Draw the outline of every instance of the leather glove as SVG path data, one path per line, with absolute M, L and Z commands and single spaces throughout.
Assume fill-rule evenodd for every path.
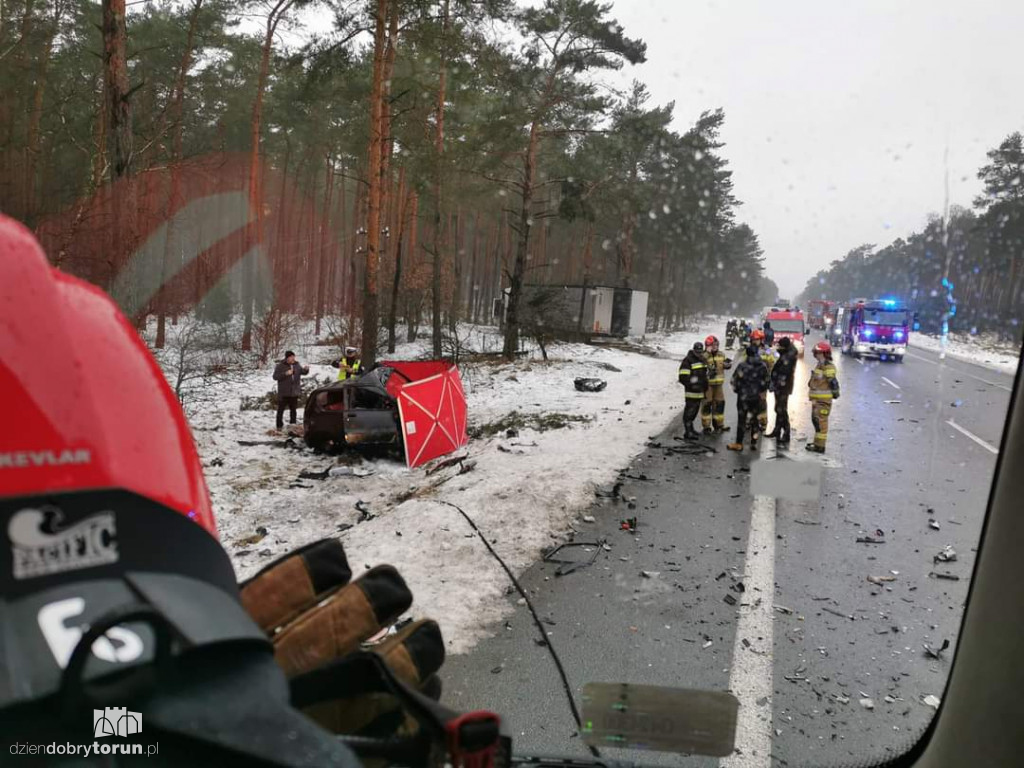
M 326 673 L 363 649 L 379 655 L 397 679 L 436 700 L 440 695 L 440 682 L 435 674 L 444 661 L 444 644 L 438 624 L 429 620 L 415 621 L 369 646 L 367 640 L 387 629 L 412 605 L 412 594 L 396 569 L 388 565 L 375 566 L 354 581 L 342 544 L 334 539 L 325 539 L 298 549 L 263 568 L 258 574 L 240 585 L 243 606 L 268 635 L 274 647 L 275 658 L 291 681 L 314 679 L 321 670 L 334 687 L 340 678 L 342 689 L 347 676 Z M 307 715 L 334 733 L 382 737 L 416 730 L 415 722 L 405 714 L 400 702 L 389 693 L 337 690 L 332 687 L 329 697 L 303 709 Z

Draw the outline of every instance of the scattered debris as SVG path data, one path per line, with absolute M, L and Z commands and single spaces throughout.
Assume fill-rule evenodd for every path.
M 509 428 L 505 435 L 506 439 L 511 439 L 515 438 L 519 436 L 519 431 L 514 428 Z
M 656 578 L 660 576 L 660 571 L 653 571 L 641 570 L 640 575 L 644 578 L 653 579 L 651 578 Z
M 856 619 L 852 614 L 845 614 L 839 611 L 823 605 L 822 610 L 826 612 L 839 617 L 848 619 L 852 621 Z
M 859 702 L 862 707 L 868 710 L 872 710 L 876 707 L 873 699 L 866 697 L 860 699 Z
M 950 407 L 957 408 L 961 406 L 963 402 L 962 399 L 958 399 L 950 403 Z
M 837 702 L 843 704 L 849 704 L 851 698 L 841 695 L 837 694 L 833 696 Z
M 922 697 L 921 699 L 921 703 L 932 708 L 937 710 L 941 702 L 940 698 L 934 695 L 929 694 Z
M 376 515 L 370 512 L 367 503 L 359 499 L 354 506 L 356 510 L 360 512 L 360 516 L 357 520 L 357 523 L 360 523 L 375 519 Z
M 723 600 L 726 603 L 731 606 L 735 606 L 737 602 L 736 598 L 731 594 L 728 593 L 724 595 Z
M 608 383 L 602 379 L 581 377 L 574 379 L 574 385 L 576 390 L 582 392 L 599 392 L 604 390 Z
M 803 525 L 807 525 L 811 526 L 816 525 L 821 525 L 820 521 L 814 521 L 795 518 L 793 522 Z
M 224 466 L 224 459 L 221 457 L 217 457 L 212 459 L 210 463 L 210 467 L 220 467 Z
M 263 526 L 258 526 L 255 530 L 254 534 L 242 538 L 233 543 L 236 546 L 251 546 L 263 540 L 268 534 L 268 529 Z
M 321 471 L 315 471 L 303 470 L 298 476 L 299 479 L 312 480 L 324 480 L 330 477 L 350 476 L 355 477 L 366 477 L 374 474 L 376 470 L 349 466 L 333 466 Z
M 902 402 L 903 401 L 897 399 L 895 400 L 888 400 L 882 401 L 886 404 L 901 404 Z
M 857 543 L 872 544 L 884 544 L 885 540 L 877 536 L 863 536 L 855 538 Z
M 779 605 L 774 606 L 775 610 L 787 615 L 792 615 L 794 612 L 794 610 L 785 606 Z
M 933 562 L 953 562 L 957 560 L 957 555 L 954 549 L 951 545 L 946 545 L 939 553 L 934 556 Z
M 623 370 L 611 364 L 606 362 L 601 362 L 599 361 L 594 363 L 595 366 L 607 371 L 614 372 L 621 372 Z
M 585 515 L 582 517 L 582 521 L 586 523 L 594 523 L 596 520 L 594 516 L 592 515 Z
M 569 542 L 561 544 L 548 551 L 542 559 L 546 562 L 561 564 L 555 572 L 556 577 L 567 575 L 593 564 L 604 549 L 604 539 L 594 542 Z M 554 557 L 558 552 L 575 547 L 583 547 L 585 552 L 590 552 L 589 547 L 594 548 L 589 558 L 581 560 L 564 559 Z
M 935 530 L 940 530 L 940 524 L 934 519 L 929 519 L 928 524 L 930 529 Z
M 867 581 L 877 585 L 883 585 L 884 583 L 893 582 L 896 580 L 894 576 L 877 576 L 869 575 L 867 577 Z
M 950 647 L 950 642 L 948 638 L 943 640 L 941 647 L 935 648 L 927 644 L 922 644 L 926 656 L 937 660 L 941 659 L 941 654 Z
M 953 581 L 959 581 L 960 577 L 954 574 L 946 572 L 930 572 L 929 577 Z
M 635 516 L 620 521 L 620 530 L 635 531 L 637 528 L 637 519 Z

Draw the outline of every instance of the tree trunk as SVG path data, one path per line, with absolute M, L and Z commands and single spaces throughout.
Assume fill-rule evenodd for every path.
M 446 233 L 442 227 L 443 216 L 444 130 L 447 70 L 447 49 L 446 44 L 450 18 L 450 0 L 443 0 L 442 9 L 442 27 L 439 42 L 439 72 L 437 100 L 435 145 L 436 151 L 435 188 L 435 213 L 434 217 L 432 279 L 431 285 L 432 333 L 432 347 L 434 359 L 439 359 L 442 354 L 442 316 L 441 275 L 445 245 L 444 238 Z
M 167 208 L 168 217 L 166 238 L 161 267 L 161 277 L 158 289 L 156 310 L 157 314 L 157 330 L 155 342 L 156 348 L 163 348 L 165 344 L 165 329 L 168 297 L 163 289 L 166 280 L 174 239 L 175 219 L 174 214 L 180 205 L 180 166 L 183 143 L 183 100 L 185 81 L 192 62 L 193 50 L 200 12 L 204 0 L 194 0 L 191 11 L 185 49 L 180 62 L 171 101 L 169 112 L 171 121 L 172 139 L 171 157 L 169 161 L 170 185 Z
M 509 287 L 510 288 L 505 320 L 505 332 L 503 354 L 506 359 L 513 360 L 519 347 L 519 305 L 530 242 L 536 156 L 539 139 L 539 126 L 535 119 L 531 125 L 528 145 L 524 159 L 522 192 L 518 226 L 518 234 L 515 259 Z
M 252 323 L 255 298 L 255 261 L 262 254 L 263 240 L 263 207 L 260 165 L 260 135 L 263 100 L 269 73 L 270 58 L 276 26 L 295 0 L 278 0 L 268 14 L 257 83 L 257 89 L 253 105 L 250 126 L 250 163 L 248 185 L 249 214 L 253 221 L 253 228 L 243 260 L 243 280 L 242 293 L 244 324 L 241 346 L 243 351 L 251 350 Z
M 47 78 L 54 40 L 59 30 L 64 9 L 63 0 L 55 0 L 53 7 L 53 15 L 52 24 L 45 38 L 39 64 L 27 135 L 25 171 L 26 196 L 25 220 L 31 228 L 37 213 L 36 167 L 40 148 L 41 133 L 40 129 Z
M 385 61 L 387 38 L 387 26 L 393 10 L 390 0 L 377 0 L 376 4 L 372 82 L 370 100 L 370 136 L 368 154 L 368 177 L 366 250 L 363 293 L 362 364 L 366 369 L 375 365 L 378 325 L 378 285 L 382 188 L 382 147 L 384 139 L 383 113 Z
M 325 187 L 324 200 L 320 225 L 320 245 L 318 279 L 316 294 L 315 336 L 319 338 L 321 321 L 324 312 L 325 294 L 328 280 L 329 258 L 328 240 L 330 231 L 329 224 L 334 178 L 332 157 L 328 154 L 325 178 Z
M 397 312 L 402 274 L 402 255 L 407 216 L 411 203 L 415 193 L 411 190 L 406 193 L 405 186 L 405 171 L 403 167 L 400 172 L 399 185 L 399 199 L 396 242 L 394 253 L 394 267 L 388 319 L 388 353 L 394 353 L 396 348 L 396 334 Z
M 417 253 L 419 228 L 418 209 L 418 195 L 412 191 L 410 214 L 409 244 L 408 251 L 409 272 L 414 275 L 417 261 Z M 413 304 L 413 292 L 407 290 L 409 298 L 406 304 L 407 342 L 415 341 L 418 328 L 418 324 L 416 320 L 416 308 Z
M 105 104 L 109 122 L 107 130 L 111 168 L 110 177 L 113 187 L 113 206 L 118 219 L 118 226 L 112 228 L 112 252 L 108 258 L 109 272 L 106 276 L 107 285 L 113 281 L 117 266 L 130 253 L 134 243 L 137 216 L 133 186 L 130 181 L 133 150 L 132 113 L 129 97 L 129 86 L 126 55 L 127 39 L 125 15 L 125 0 L 103 0 L 102 17 L 103 54 L 105 84 Z M 116 183 L 121 179 L 126 179 L 124 183 Z

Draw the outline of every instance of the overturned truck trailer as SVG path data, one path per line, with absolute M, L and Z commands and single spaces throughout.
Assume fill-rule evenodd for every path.
M 562 285 L 530 285 L 523 286 L 523 304 L 527 311 L 542 315 L 544 320 L 560 335 L 585 337 L 604 336 L 618 337 L 643 336 L 646 329 L 648 293 L 644 291 L 604 286 Z

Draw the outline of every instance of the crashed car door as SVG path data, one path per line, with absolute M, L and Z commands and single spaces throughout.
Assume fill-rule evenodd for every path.
M 398 429 L 395 406 L 392 402 L 370 389 L 358 386 L 351 386 L 346 389 L 345 429 L 345 442 L 350 445 L 364 443 L 392 443 L 398 441 Z

